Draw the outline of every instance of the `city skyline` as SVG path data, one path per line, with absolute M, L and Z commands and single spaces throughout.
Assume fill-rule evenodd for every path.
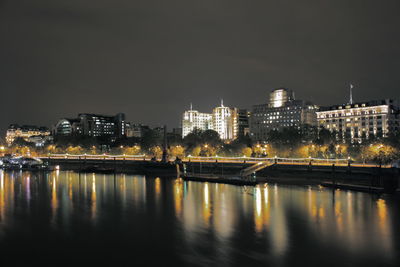
M 180 112 L 175 118 L 174 116 L 176 122 L 173 124 L 169 124 L 162 121 L 150 123 L 140 119 L 136 120 L 133 120 L 128 117 L 127 120 L 133 123 L 138 123 L 151 126 L 149 127 L 161 127 L 165 125 L 171 130 L 174 128 L 182 128 L 182 122 L 181 118 L 184 111 L 192 110 L 202 112 L 206 109 L 199 107 L 195 103 L 197 102 L 189 102 L 186 108 L 182 108 L 181 104 Z M 53 129 L 60 120 L 64 118 L 73 118 L 76 114 L 85 113 L 90 113 L 107 116 L 111 113 L 101 112 L 93 112 L 87 111 L 89 112 L 75 112 L 75 114 L 67 115 L 61 115 L 61 117 L 55 118 L 51 121 L 43 121 L 43 119 L 41 124 L 34 123 L 37 119 L 21 121 L 13 121 L 7 124 L 0 125 L 0 130 L 3 134 L 7 131 L 7 127 L 13 124 L 26 125 L 38 125 L 48 127 L 50 130 Z M 236 105 L 236 106 L 228 104 L 226 106 L 231 108 L 246 109 L 251 112 L 252 108 L 256 105 L 265 104 L 269 102 L 269 94 L 273 91 L 280 88 L 288 88 L 286 87 L 275 87 L 267 92 L 263 102 L 259 101 L 258 103 L 254 103 L 249 106 L 244 107 L 241 105 Z M 326 107 L 338 105 L 345 105 L 349 103 L 350 95 L 350 91 L 348 90 L 347 101 L 345 100 L 341 103 L 334 103 L 327 105 L 322 105 L 318 103 L 312 103 L 319 107 Z M 213 104 L 210 105 L 212 110 L 216 107 L 220 106 L 224 98 L 215 99 L 217 104 L 213 105 Z M 389 99 L 400 100 L 400 98 L 380 97 L 382 98 L 374 98 L 373 100 L 378 100 Z M 363 101 L 356 98 L 353 102 L 358 103 L 371 101 L 372 99 L 367 99 Z M 352 85 L 351 91 L 354 92 L 354 84 L 349 84 L 349 90 Z M 123 111 L 119 111 L 115 113 L 120 113 L 129 114 L 129 112 Z M 297 97 L 297 89 L 296 91 L 296 99 Z M 287 89 L 292 90 L 292 87 Z M 310 98 L 306 99 L 309 100 Z

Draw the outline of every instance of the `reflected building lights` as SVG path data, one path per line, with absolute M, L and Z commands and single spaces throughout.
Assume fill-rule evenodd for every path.
M 261 190 L 259 186 L 258 185 L 255 189 L 256 203 L 256 213 L 257 217 L 260 217 L 261 215 L 262 202 L 261 195 Z
M 283 199 L 285 199 L 283 194 L 280 196 L 278 187 L 275 183 L 274 190 L 274 197 L 273 206 L 271 206 L 271 213 L 270 217 L 271 219 L 270 226 L 272 230 L 269 232 L 271 236 L 271 245 L 273 253 L 277 256 L 282 256 L 286 251 L 288 244 L 288 234 L 287 223 L 285 214 L 285 210 L 283 207 L 284 204 Z M 282 198 L 282 204 L 281 202 L 281 198 Z
M 158 176 L 155 180 L 155 190 L 157 198 L 159 198 L 161 193 L 161 180 Z
M 203 219 L 206 226 L 207 227 L 209 227 L 210 226 L 211 210 L 209 199 L 209 187 L 208 183 L 206 183 L 204 184 L 203 203 Z
M 92 219 L 96 219 L 97 208 L 97 204 L 96 187 L 96 178 L 94 174 L 93 175 L 92 181 L 91 196 L 91 209 Z
M 174 200 L 175 214 L 178 219 L 180 219 L 182 218 L 183 202 L 183 184 L 180 179 L 176 179 L 174 183 Z
M 51 194 L 51 198 L 52 216 L 52 222 L 55 223 L 56 215 L 57 210 L 58 206 L 57 191 L 57 187 L 56 178 L 54 175 L 53 178 L 51 182 L 51 189 L 52 187 Z
M 26 181 L 26 197 L 28 205 L 29 205 L 31 198 L 30 183 L 30 176 L 27 176 Z
M 386 202 L 384 199 L 380 199 L 376 201 L 377 216 L 380 235 L 382 240 L 381 244 L 385 251 L 388 251 L 393 252 L 392 233 L 392 226 L 388 213 Z M 392 257 L 392 253 L 388 253 L 389 256 Z
M 254 189 L 255 191 L 255 210 L 254 214 L 255 228 L 256 232 L 260 234 L 261 233 L 268 228 L 270 220 L 270 211 L 268 187 L 265 185 L 263 189 L 259 185 Z
M 317 244 L 322 243 L 327 246 L 342 246 L 342 250 L 353 255 L 371 255 L 391 259 L 396 256 L 396 218 L 393 213 L 398 205 L 388 196 L 378 199 L 368 194 L 354 192 L 322 189 L 315 187 L 306 188 L 269 185 L 259 185 L 255 187 L 239 187 L 209 183 L 184 182 L 180 179 L 175 180 L 147 179 L 141 176 L 104 175 L 78 174 L 71 172 L 60 171 L 58 175 L 54 172 L 43 177 L 27 172 L 5 172 L 0 170 L 0 239 L 6 227 L 16 227 L 14 218 L 17 206 L 19 212 L 26 212 L 25 216 L 30 220 L 37 215 L 31 211 L 41 207 L 46 210 L 43 223 L 56 227 L 58 231 L 70 231 L 77 218 L 82 218 L 97 227 L 96 222 L 111 221 L 117 225 L 137 220 L 142 220 L 141 216 L 156 216 L 160 222 L 165 214 L 182 231 L 183 245 L 196 247 L 206 238 L 213 237 L 215 257 L 231 257 L 236 252 L 231 245 L 242 233 L 244 227 L 249 239 L 255 239 L 262 249 L 267 249 L 270 257 L 280 260 L 288 253 L 292 253 L 292 246 L 302 244 L 300 238 L 307 234 Z M 155 208 L 164 212 L 145 212 L 146 207 Z M 21 210 L 20 206 L 26 208 L 27 200 L 29 211 Z M 116 218 L 109 218 L 111 208 Z M 121 199 L 127 201 L 121 210 Z M 292 231 L 304 231 L 303 235 Z

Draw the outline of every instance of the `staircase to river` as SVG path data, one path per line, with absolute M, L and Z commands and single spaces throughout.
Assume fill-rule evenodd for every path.
M 273 165 L 275 163 L 271 163 L 270 161 L 262 161 L 248 167 L 242 170 L 241 169 L 240 175 L 243 179 L 244 178 L 248 177 L 254 173 L 255 173 L 261 170 Z

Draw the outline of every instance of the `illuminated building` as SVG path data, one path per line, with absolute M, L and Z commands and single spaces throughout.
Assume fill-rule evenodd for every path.
M 55 135 L 79 135 L 95 137 L 107 136 L 112 137 L 121 137 L 126 136 L 126 127 L 125 116 L 122 112 L 114 116 L 110 116 L 94 114 L 83 113 L 78 115 L 78 118 L 74 119 L 62 119 L 58 121 L 54 128 Z
M 23 125 L 21 126 L 17 124 L 11 124 L 8 129 L 6 135 L 6 141 L 8 145 L 12 144 L 16 138 L 22 138 L 27 142 L 32 142 L 36 144 L 36 146 L 41 146 L 46 142 L 51 140 L 49 128 L 45 127 L 41 127 L 29 125 Z
M 224 107 L 222 100 L 221 102 L 221 106 L 217 107 L 213 109 L 212 118 L 212 129 L 217 132 L 222 140 L 233 140 L 237 138 L 239 129 L 238 128 L 238 110 L 235 108 Z
M 390 99 L 386 99 L 384 100 L 380 100 L 350 104 L 330 106 L 321 108 L 317 115 L 318 125 L 336 133 L 338 139 L 348 140 L 361 143 L 363 139 L 368 139 L 373 135 L 376 137 L 386 137 L 389 132 L 400 130 L 400 108 L 398 102 Z
M 293 127 L 300 128 L 305 125 L 317 126 L 316 113 L 318 107 L 309 102 L 301 100 L 295 100 L 293 91 L 283 88 L 273 90 L 270 94 L 269 101 L 267 104 L 254 105 L 250 118 L 250 134 L 253 139 L 259 141 L 263 141 L 267 140 L 268 134 L 271 130 L 281 130 L 286 127 Z
M 182 124 L 182 137 L 184 137 L 190 133 L 195 129 L 204 130 L 202 131 L 207 130 L 212 128 L 212 114 L 206 113 L 202 113 L 192 109 L 192 105 L 190 109 L 191 110 L 186 111 L 183 113 Z
M 277 108 L 285 106 L 288 102 L 292 102 L 295 98 L 294 96 L 294 92 L 292 90 L 284 88 L 279 88 L 274 90 L 270 93 L 269 104 L 270 107 Z
M 79 119 L 69 119 L 65 118 L 58 121 L 54 128 L 54 134 L 57 135 L 67 136 L 72 135 L 81 135 L 82 133 L 82 126 Z
M 236 108 L 225 107 L 221 101 L 221 106 L 214 108 L 212 113 L 201 113 L 196 110 L 191 109 L 183 113 L 182 126 L 182 137 L 184 137 L 190 133 L 196 128 L 203 131 L 208 130 L 212 130 L 216 131 L 219 135 L 221 139 L 227 141 L 236 139 L 239 135 L 241 130 L 243 132 L 243 136 L 246 129 L 246 125 L 248 129 L 248 114 L 246 110 L 242 110 L 240 111 Z M 242 114 L 241 116 L 238 114 Z

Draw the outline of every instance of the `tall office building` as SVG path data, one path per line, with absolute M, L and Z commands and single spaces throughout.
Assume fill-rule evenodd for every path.
M 212 129 L 217 132 L 222 140 L 233 140 L 237 138 L 239 129 L 238 128 L 238 112 L 236 108 L 230 108 L 224 106 L 221 100 L 221 106 L 217 107 L 213 109 L 212 118 Z
M 183 113 L 182 124 L 182 137 L 184 137 L 193 131 L 194 129 L 207 130 L 212 128 L 212 114 L 206 113 L 202 113 L 196 110 L 193 110 L 191 105 L 190 110 L 186 111 Z
M 316 112 L 319 108 L 308 101 L 299 100 L 295 100 L 294 93 L 293 91 L 285 88 L 279 88 L 271 91 L 269 98 L 269 102 L 265 104 L 254 105 L 250 118 L 250 134 L 253 139 L 259 141 L 263 141 L 267 140 L 269 132 L 272 130 L 281 130 L 285 127 L 295 127 L 300 129 L 303 125 L 317 126 Z
M 361 143 L 364 139 L 368 139 L 373 135 L 377 137 L 386 137 L 390 132 L 400 130 L 400 107 L 398 102 L 390 99 L 386 99 L 384 100 L 377 100 L 365 102 L 344 104 L 326 107 L 322 107 L 317 113 L 318 125 L 336 133 L 338 139 L 345 141 L 356 142 Z

